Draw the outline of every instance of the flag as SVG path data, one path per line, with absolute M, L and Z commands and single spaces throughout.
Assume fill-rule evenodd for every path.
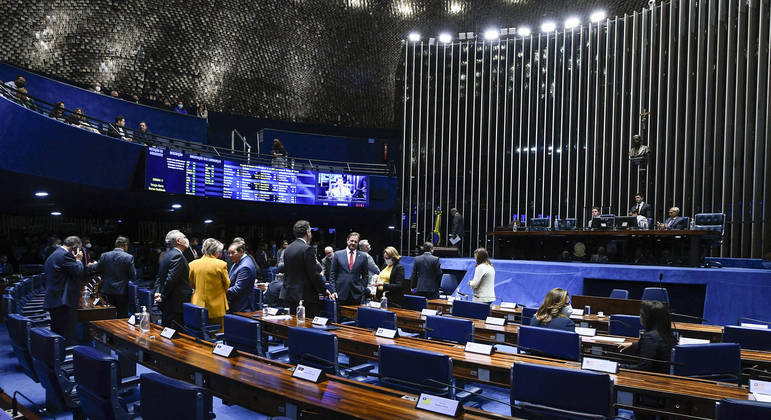
M 433 242 L 438 245 L 440 243 L 441 235 L 440 228 L 441 230 L 441 219 L 442 211 L 438 208 L 434 212 L 434 219 L 433 238 Z

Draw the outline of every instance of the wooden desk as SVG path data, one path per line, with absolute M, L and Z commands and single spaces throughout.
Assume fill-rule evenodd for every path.
M 290 377 L 293 366 L 240 352 L 237 357 L 228 359 L 213 355 L 211 343 L 199 341 L 183 334 L 181 338 L 171 340 L 160 337 L 161 327 L 152 324 L 150 333 L 144 334 L 124 320 L 94 321 L 91 326 L 94 338 L 156 371 L 206 388 L 219 397 L 246 407 L 272 416 L 298 414 L 302 411 L 314 413 L 325 418 L 333 417 L 377 419 L 447 419 L 441 416 L 414 408 L 415 402 L 404 398 L 405 393 L 329 375 L 329 380 L 317 384 Z M 504 419 L 508 417 L 467 407 L 463 419 Z
M 91 306 L 86 308 L 82 307 L 77 309 L 78 322 L 86 322 L 99 320 L 114 319 L 117 317 L 117 308 L 114 306 L 101 303 L 97 306 L 93 306 L 93 299 L 91 302 Z
M 503 308 L 498 305 L 491 305 L 491 316 L 496 317 L 505 318 L 510 322 L 517 322 L 521 324 L 522 308 L 518 307 L 514 309 L 508 308 Z M 444 299 L 432 299 L 428 301 L 428 308 L 437 310 L 440 314 L 445 313 L 450 314 L 452 309 L 452 302 Z
M 449 355 L 453 361 L 453 377 L 506 387 L 510 386 L 510 369 L 514 362 L 523 362 L 580 369 L 579 363 L 556 360 L 535 356 L 498 353 L 488 356 L 465 352 L 462 346 L 417 338 L 405 337 L 390 339 L 375 337 L 373 331 L 354 327 L 335 324 L 340 329 L 329 331 L 337 335 L 340 351 L 352 355 L 372 360 L 377 360 L 379 344 L 392 344 L 436 352 Z M 665 398 L 669 401 L 664 411 L 651 410 L 647 408 L 624 406 L 618 406 L 641 412 L 668 415 L 687 415 L 696 418 L 714 418 L 714 403 L 724 398 L 748 399 L 748 393 L 746 389 L 729 384 L 690 378 L 621 369 L 616 376 L 615 387 L 617 391 L 625 391 Z M 265 333 L 286 339 L 289 327 L 298 326 L 296 319 L 264 319 L 261 312 L 237 314 L 259 320 Z M 300 326 L 311 327 L 310 319 Z

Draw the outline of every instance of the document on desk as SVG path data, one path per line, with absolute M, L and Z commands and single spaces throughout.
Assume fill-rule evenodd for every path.
M 619 343 L 622 343 L 627 340 L 625 338 L 617 337 L 595 336 L 590 338 L 592 340 L 596 342 L 598 341 L 601 342 Z M 588 340 L 584 340 L 588 337 L 583 337 L 584 341 L 590 341 Z
M 261 319 L 268 320 L 291 320 L 293 316 L 289 315 L 268 315 L 266 316 L 262 316 Z

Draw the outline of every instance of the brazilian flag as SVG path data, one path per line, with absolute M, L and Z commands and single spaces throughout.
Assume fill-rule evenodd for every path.
M 440 208 L 437 208 L 434 212 L 434 221 L 433 236 L 433 240 L 434 244 L 439 244 L 441 239 L 441 231 L 440 233 L 441 225 L 441 218 L 442 212 Z

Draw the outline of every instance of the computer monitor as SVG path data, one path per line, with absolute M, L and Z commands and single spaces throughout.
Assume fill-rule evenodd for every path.
M 616 229 L 621 230 L 629 229 L 638 227 L 637 220 L 637 216 L 620 216 L 615 218 L 615 225 Z
M 591 224 L 591 228 L 597 230 L 608 230 L 613 229 L 614 225 L 614 217 L 596 217 L 592 219 Z

